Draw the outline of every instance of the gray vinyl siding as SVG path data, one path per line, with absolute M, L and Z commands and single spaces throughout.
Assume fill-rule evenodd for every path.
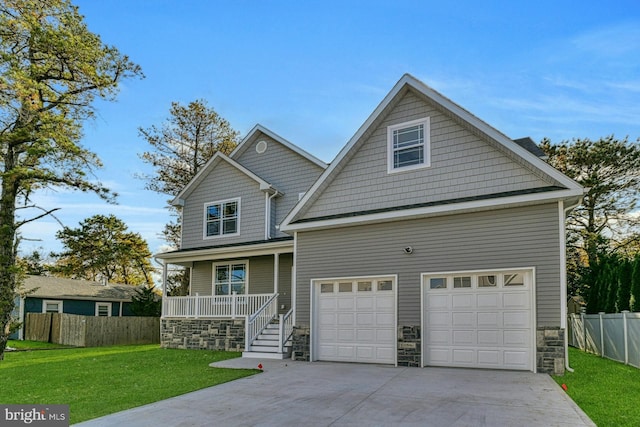
M 283 314 L 289 311 L 291 307 L 291 288 L 292 278 L 293 254 L 281 254 L 279 260 L 279 306 L 285 305 L 285 308 L 280 310 Z
M 342 169 L 338 171 L 319 196 L 306 208 L 301 218 L 311 218 L 406 205 L 542 187 L 556 184 L 550 179 L 544 180 L 498 149 L 494 143 L 484 140 L 411 91 L 408 91 L 379 123 L 354 147 Z M 387 126 L 430 116 L 431 154 L 431 166 L 411 171 L 388 174 L 387 169 Z
M 249 264 L 249 293 L 254 294 L 260 294 L 273 293 L 274 263 L 273 256 L 264 256 L 251 258 Z
M 265 197 L 264 192 L 260 191 L 258 183 L 226 162 L 221 160 L 187 198 L 183 210 L 182 249 L 244 242 L 264 239 L 264 221 Z M 203 238 L 204 219 L 204 204 L 235 198 L 240 198 L 240 235 L 231 237 Z
M 310 299 L 309 292 L 311 279 L 398 274 L 398 325 L 420 325 L 420 273 L 525 267 L 536 267 L 536 309 L 538 326 L 560 326 L 560 264 L 558 204 L 541 205 L 412 220 L 340 228 L 317 231 L 299 232 L 297 236 L 297 297 L 296 318 L 299 325 L 309 324 Z M 405 254 L 402 249 L 407 246 L 413 246 L 413 254 Z
M 212 284 L 212 261 L 202 261 L 200 262 L 194 262 L 191 272 L 190 295 L 195 296 L 197 292 L 200 296 L 211 295 L 213 291 Z
M 281 222 L 298 201 L 298 194 L 307 191 L 324 170 L 320 167 L 282 144 L 259 132 L 251 141 L 246 141 L 244 150 L 234 155 L 234 160 L 253 172 L 282 192 L 285 196 L 279 196 L 274 199 L 273 212 L 274 225 Z M 268 149 L 262 154 L 256 153 L 255 146 L 261 140 L 267 141 Z M 283 237 L 288 235 L 275 230 L 275 226 L 272 230 L 272 237 Z

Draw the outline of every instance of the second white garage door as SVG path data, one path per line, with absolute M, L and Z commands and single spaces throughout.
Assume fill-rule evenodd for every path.
M 396 318 L 395 307 L 396 281 L 395 277 L 377 277 L 375 278 L 357 278 L 322 280 L 314 281 L 317 308 L 316 312 L 315 327 L 316 360 L 391 364 L 395 364 L 396 346 Z
M 533 308 L 533 275 L 531 270 L 514 270 L 510 271 L 468 272 L 423 275 L 423 363 L 428 366 L 474 367 L 500 369 L 533 370 L 535 352 Z

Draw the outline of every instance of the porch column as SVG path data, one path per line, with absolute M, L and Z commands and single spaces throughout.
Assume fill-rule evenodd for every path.
M 274 256 L 274 294 L 279 292 L 279 253 L 275 253 Z
M 168 274 L 168 271 L 167 264 L 163 259 L 162 264 L 162 298 L 161 313 L 161 317 L 165 317 L 165 313 L 166 297 L 167 297 L 166 292 L 166 286 Z

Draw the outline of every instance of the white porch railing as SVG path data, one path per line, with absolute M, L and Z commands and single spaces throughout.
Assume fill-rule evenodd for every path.
M 253 314 L 247 317 L 247 320 L 245 326 L 245 351 L 250 351 L 253 342 L 273 319 L 277 316 L 278 310 L 278 294 L 276 293 L 258 310 Z
M 283 354 L 285 345 L 291 336 L 293 332 L 293 318 L 292 314 L 294 309 L 290 309 L 289 312 L 283 315 L 281 313 L 279 320 L 279 352 Z
M 242 316 L 249 316 L 255 313 L 271 299 L 275 298 L 278 294 L 259 294 L 239 295 L 235 294 L 228 296 L 201 296 L 197 294 L 195 296 L 163 297 L 163 317 L 186 318 L 222 318 L 229 317 L 234 318 Z

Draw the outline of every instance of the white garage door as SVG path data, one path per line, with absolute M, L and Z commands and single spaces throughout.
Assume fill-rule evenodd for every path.
M 316 295 L 315 338 L 316 347 L 315 360 L 394 364 L 396 352 L 395 313 L 395 292 L 396 282 L 395 277 L 379 277 L 337 280 L 320 280 L 314 281 Z
M 534 352 L 533 288 L 531 270 L 467 273 L 433 274 L 423 274 L 424 310 L 423 318 L 424 332 L 423 352 L 425 365 L 434 366 L 472 367 L 502 369 L 533 370 Z

